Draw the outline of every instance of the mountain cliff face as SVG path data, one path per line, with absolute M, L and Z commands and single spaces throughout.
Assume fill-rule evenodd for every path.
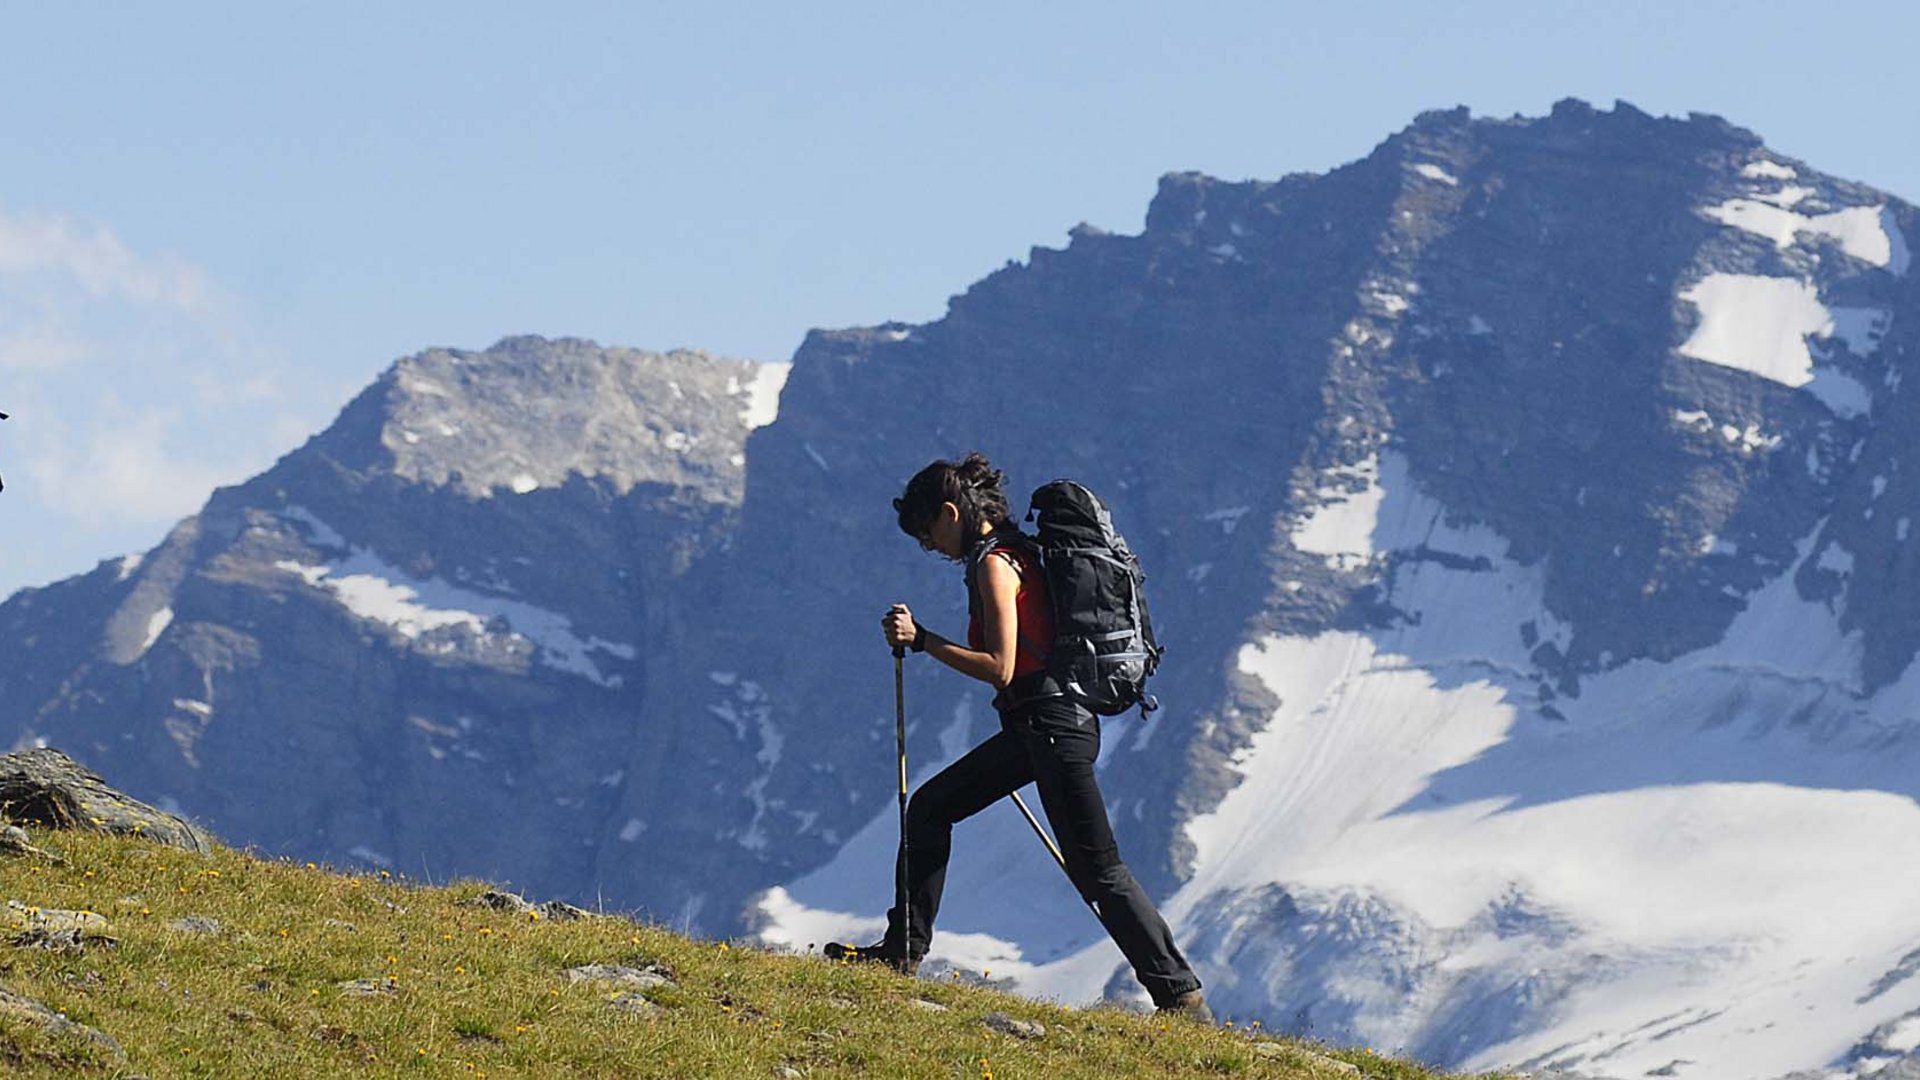
M 416 874 L 488 873 L 590 898 L 598 836 L 627 760 L 669 734 L 640 720 L 654 652 L 699 595 L 682 587 L 689 566 L 720 543 L 739 509 L 745 444 L 763 366 L 693 354 L 652 354 L 516 338 L 480 354 L 436 350 L 401 362 L 347 407 L 333 427 L 250 483 L 222 491 L 153 553 L 105 564 L 87 576 L 14 596 L 0 611 L 9 662 L 0 689 L 13 741 L 55 744 L 212 824 L 228 839 L 277 851 L 401 867 Z
M 1162 902 L 1222 1013 L 1461 1066 L 1513 1065 L 1594 1077 L 1760 1078 L 1817 1068 L 1864 1076 L 1920 1048 L 1920 829 L 1914 556 L 1916 406 L 1901 381 L 1920 326 L 1908 241 L 1920 226 L 1910 205 L 1787 159 L 1717 118 L 1666 119 L 1566 102 L 1546 118 L 1491 121 L 1434 112 L 1345 168 L 1268 183 L 1167 176 L 1138 236 L 1085 227 L 970 287 L 938 322 L 811 334 L 787 368 L 527 339 L 403 360 L 308 445 L 182 524 L 159 550 L 0 604 L 0 730 L 63 747 L 145 799 L 173 801 L 229 838 L 279 851 L 507 877 L 535 891 L 634 907 L 697 928 L 802 944 L 873 929 L 887 899 L 893 831 L 892 683 L 877 617 L 899 599 L 944 633 L 965 619 L 959 575 L 899 535 L 887 502 L 926 460 L 984 448 L 1022 490 L 1071 475 L 1104 494 L 1145 567 L 1167 656 L 1154 720 L 1110 720 L 1101 777 L 1129 862 Z M 1064 998 L 1130 994 L 1126 973 L 1016 816 L 995 807 L 963 826 L 935 957 Z M 985 690 L 916 658 L 908 683 L 914 772 L 923 777 L 994 728 Z

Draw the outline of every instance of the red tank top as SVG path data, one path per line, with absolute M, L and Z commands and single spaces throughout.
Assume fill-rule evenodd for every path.
M 1019 582 L 1015 597 L 1017 628 L 1014 676 L 1018 677 L 1043 670 L 1046 665 L 1046 655 L 1053 638 L 1051 610 L 1044 577 L 1033 554 L 1021 546 L 996 547 L 986 558 L 1001 557 L 1008 561 L 1018 574 Z M 981 617 L 976 610 L 970 617 L 967 636 L 968 647 L 978 652 L 984 648 L 984 631 Z

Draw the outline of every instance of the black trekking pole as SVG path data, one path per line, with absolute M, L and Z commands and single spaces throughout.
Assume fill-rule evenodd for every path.
M 1014 804 L 1064 873 L 1068 871 L 1063 853 L 1028 807 L 1017 791 L 1008 793 Z M 1104 915 L 1094 901 L 1084 901 L 1101 925 L 1105 927 Z M 1072 874 L 1068 873 L 1069 880 L 1072 881 Z
M 909 895 L 907 811 L 908 797 L 908 770 L 904 698 L 904 658 L 906 650 L 905 645 L 895 644 L 893 648 L 896 709 L 896 729 L 900 823 L 899 869 L 896 882 L 901 913 L 901 935 L 900 948 L 903 961 L 910 960 L 911 904 Z

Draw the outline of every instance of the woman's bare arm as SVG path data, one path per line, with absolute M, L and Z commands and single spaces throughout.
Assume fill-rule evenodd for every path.
M 928 631 L 925 640 L 926 653 L 959 672 L 1003 690 L 1011 682 L 1015 665 L 1018 636 L 1016 597 L 1019 585 L 1019 574 L 1006 559 L 989 556 L 982 560 L 979 573 L 984 650 L 973 650 Z M 919 627 L 900 604 L 883 619 L 889 643 L 903 644 L 910 641 Z

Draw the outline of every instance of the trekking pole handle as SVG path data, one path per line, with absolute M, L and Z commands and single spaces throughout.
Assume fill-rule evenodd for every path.
M 894 644 L 892 647 L 892 655 L 897 659 L 903 659 L 907 651 L 907 645 L 903 644 Z M 890 613 L 898 612 L 906 610 L 905 604 L 895 603 L 890 606 Z

